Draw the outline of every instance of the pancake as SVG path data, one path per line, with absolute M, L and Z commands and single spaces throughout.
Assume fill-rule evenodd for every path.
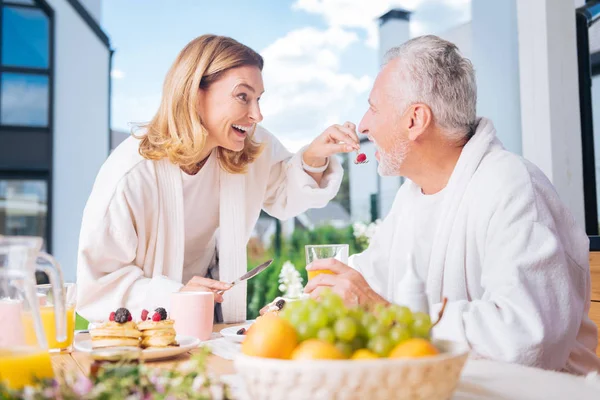
M 118 323 L 113 321 L 109 321 L 94 329 L 90 330 L 90 334 L 93 348 L 100 348 L 122 346 L 132 346 L 139 347 L 142 334 L 137 328 L 136 324 L 134 322 Z
M 177 345 L 175 341 L 176 333 L 173 327 L 174 325 L 174 321 L 169 319 L 166 320 L 156 321 L 149 320 L 140 322 L 138 325 L 138 329 L 140 329 L 142 335 L 141 344 L 142 348 L 162 347 L 162 348 L 174 345 Z
M 173 329 L 174 324 L 174 320 L 166 319 L 168 320 L 154 321 L 150 320 L 139 322 L 136 327 L 142 332 L 151 330 L 168 329 Z
M 128 338 L 106 337 L 97 337 L 92 340 L 92 346 L 95 350 L 97 348 L 118 347 L 127 346 L 138 347 L 140 346 L 140 342 L 139 338 Z

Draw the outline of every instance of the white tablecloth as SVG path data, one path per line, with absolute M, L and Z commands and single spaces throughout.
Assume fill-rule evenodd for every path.
M 600 400 L 600 376 L 578 377 L 568 374 L 548 371 L 518 365 L 482 360 L 468 360 L 463 370 L 460 382 L 452 400 L 469 400 L 474 399 L 497 400 L 527 400 L 534 399 L 553 400 Z

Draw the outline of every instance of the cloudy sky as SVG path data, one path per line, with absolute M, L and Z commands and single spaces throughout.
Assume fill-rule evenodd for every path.
M 350 120 L 357 123 L 366 109 L 368 93 L 378 69 L 377 50 L 378 43 L 376 19 L 391 8 L 399 7 L 412 11 L 411 35 L 440 32 L 470 20 L 470 0 L 223 0 L 219 1 L 197 0 L 104 0 L 102 23 L 116 52 L 113 61 L 112 125 L 115 129 L 128 130 L 131 122 L 144 122 L 150 119 L 158 107 L 164 76 L 179 51 L 192 39 L 208 32 L 230 36 L 260 52 L 265 59 L 264 79 L 266 92 L 261 101 L 264 118 L 263 124 L 293 151 L 311 140 L 330 124 Z

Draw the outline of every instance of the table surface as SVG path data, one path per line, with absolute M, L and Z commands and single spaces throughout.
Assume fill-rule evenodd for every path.
M 93 361 L 88 353 L 80 352 L 75 350 L 72 352 L 52 353 L 51 360 L 55 372 L 62 371 L 67 373 L 82 374 L 88 375 Z M 211 354 L 208 363 L 208 369 L 218 375 L 226 375 L 235 373 L 233 362 Z M 198 350 L 192 350 L 175 357 L 160 361 L 145 361 L 146 365 L 162 368 L 170 368 L 181 362 L 189 359 L 191 355 Z M 213 328 L 213 332 L 218 332 L 229 325 L 221 324 L 216 324 Z
M 549 371 L 529 367 L 486 360 L 479 360 L 469 359 L 463 370 L 460 382 L 454 395 L 453 400 L 481 399 L 496 400 L 520 399 L 524 400 L 544 398 L 545 400 L 570 398 L 577 399 L 600 399 L 600 378 L 593 379 L 573 376 L 568 374 Z M 63 372 L 88 375 L 92 361 L 90 354 L 77 351 L 70 353 L 53 353 L 51 358 L 53 366 L 56 372 Z M 207 368 L 216 375 L 222 376 L 235 374 L 235 369 L 232 361 L 210 354 Z M 145 364 L 159 368 L 170 368 L 183 361 L 187 360 L 196 350 L 191 351 L 170 359 L 161 361 L 147 361 Z M 217 324 L 212 331 L 217 333 L 229 325 Z

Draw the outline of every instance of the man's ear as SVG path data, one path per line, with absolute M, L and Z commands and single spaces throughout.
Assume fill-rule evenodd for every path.
M 415 103 L 409 107 L 408 114 L 409 121 L 408 138 L 412 141 L 416 140 L 429 128 L 433 121 L 433 116 L 431 110 L 427 105 L 420 103 Z

